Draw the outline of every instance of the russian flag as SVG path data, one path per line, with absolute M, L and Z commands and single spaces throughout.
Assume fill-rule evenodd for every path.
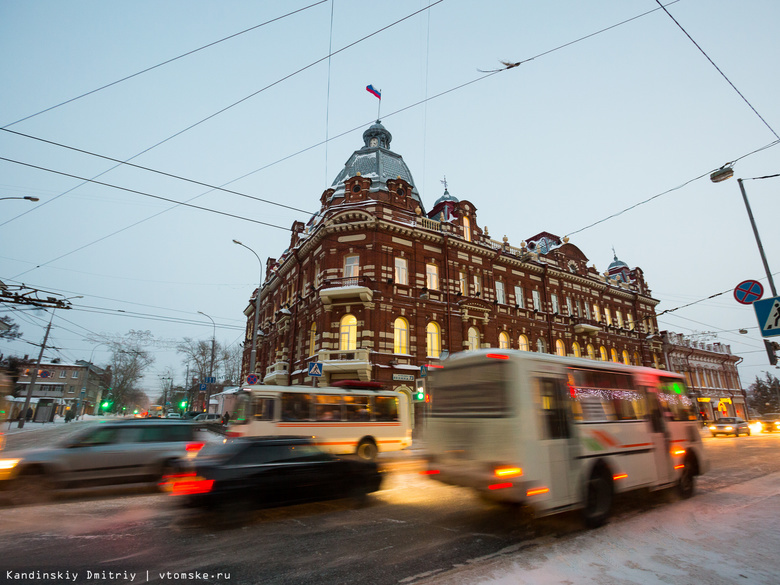
M 367 91 L 376 97 L 381 100 L 381 92 L 377 90 L 371 85 L 369 84 L 366 88 Z

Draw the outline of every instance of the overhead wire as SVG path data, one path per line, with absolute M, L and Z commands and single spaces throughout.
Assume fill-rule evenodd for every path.
M 320 0 L 312 4 L 304 7 L 222 38 L 147 68 L 104 85 L 54 105 L 5 125 L 1 128 L 4 129 L 60 107 L 118 84 L 193 54 L 228 40 L 309 9 L 328 1 L 329 0 Z

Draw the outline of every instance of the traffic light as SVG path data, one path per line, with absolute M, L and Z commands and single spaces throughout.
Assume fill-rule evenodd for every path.
M 182 400 L 180 404 L 180 407 L 182 410 L 186 410 L 187 404 L 187 400 Z
M 425 382 L 421 379 L 416 379 L 416 388 L 413 397 L 414 401 L 425 401 Z
M 773 365 L 777 365 L 778 361 L 778 358 L 775 352 L 780 348 L 780 344 L 765 339 L 764 341 L 770 364 Z

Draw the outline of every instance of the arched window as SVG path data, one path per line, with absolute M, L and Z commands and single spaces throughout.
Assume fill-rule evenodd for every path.
M 340 334 L 339 349 L 342 351 L 347 351 L 356 350 L 357 324 L 357 320 L 355 316 L 350 314 L 343 316 L 340 322 Z
M 638 352 L 635 352 L 634 355 L 634 364 L 632 364 L 638 366 L 642 365 L 641 357 L 640 356 Z
M 312 323 L 310 330 L 309 345 L 309 356 L 314 356 L 316 349 L 316 336 L 317 328 L 316 323 Z
M 556 355 L 564 357 L 566 356 L 566 350 L 564 342 L 562 340 L 558 339 L 555 344 L 555 349 Z
M 524 335 L 521 334 L 519 337 L 519 349 L 522 351 L 530 351 L 530 346 L 528 338 Z
M 613 347 L 610 351 L 611 359 L 612 362 L 619 363 L 619 358 L 617 350 Z
M 609 361 L 608 358 L 608 354 L 607 349 L 603 346 L 601 346 L 599 350 L 600 354 L 600 360 L 603 361 Z
M 499 349 L 510 349 L 510 342 L 509 335 L 505 332 L 501 332 L 499 335 Z
M 577 357 L 582 357 L 582 353 L 580 345 L 576 342 L 576 341 L 572 343 L 572 351 L 574 356 Z
M 622 355 L 622 359 L 624 364 L 627 365 L 631 365 L 630 356 L 628 351 L 627 350 L 623 350 Z
M 594 346 L 591 344 L 587 344 L 587 355 L 588 359 L 596 360 L 596 355 Z
M 470 327 L 468 331 L 468 349 L 473 351 L 479 349 L 479 333 L 474 327 Z
M 547 348 L 546 343 L 544 339 L 540 337 L 537 341 L 537 352 L 541 353 L 545 353 L 547 352 Z
M 430 322 L 426 327 L 427 349 L 427 356 L 437 358 L 441 356 L 441 327 L 435 322 Z
M 394 341 L 394 353 L 399 354 L 409 354 L 409 326 L 407 321 L 404 318 L 400 317 L 394 321 L 393 331 Z

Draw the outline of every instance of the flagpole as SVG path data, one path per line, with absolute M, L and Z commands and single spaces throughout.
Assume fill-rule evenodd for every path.
M 377 121 L 380 121 L 381 119 L 380 113 L 381 107 L 381 88 L 379 91 L 380 95 L 379 99 Z

